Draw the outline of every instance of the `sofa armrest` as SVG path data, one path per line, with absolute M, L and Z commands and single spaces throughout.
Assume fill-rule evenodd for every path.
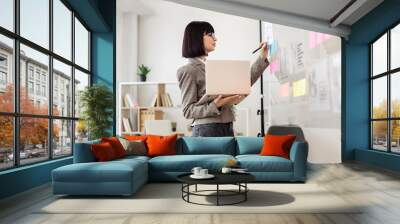
M 294 180 L 297 181 L 305 181 L 306 177 L 307 167 L 308 145 L 308 143 L 306 142 L 295 141 L 292 146 L 290 152 L 290 159 L 293 163 L 294 169 L 293 171 L 294 175 Z
M 94 144 L 99 143 L 99 141 L 92 141 L 90 142 L 76 143 L 74 146 L 73 159 L 73 163 L 78 163 L 95 162 L 96 160 L 91 150 L 91 145 Z

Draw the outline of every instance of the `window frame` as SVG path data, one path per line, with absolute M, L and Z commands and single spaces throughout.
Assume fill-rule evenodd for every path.
M 68 59 L 54 52 L 53 26 L 54 22 L 53 11 L 53 0 L 48 0 L 49 4 L 49 45 L 48 49 L 27 39 L 20 35 L 20 0 L 13 0 L 13 7 L 14 12 L 13 19 L 13 32 L 0 26 L 0 34 L 13 40 L 13 54 L 11 74 L 14 80 L 14 108 L 13 112 L 4 112 L 0 111 L 0 116 L 11 116 L 13 120 L 13 166 L 0 168 L 0 172 L 40 163 L 56 159 L 56 160 L 68 157 L 73 156 L 75 139 L 75 126 L 80 117 L 75 117 L 75 108 L 72 107 L 70 116 L 59 116 L 53 115 L 53 60 L 57 60 L 71 67 L 71 88 L 72 95 L 71 104 L 74 105 L 75 101 L 75 89 L 73 84 L 75 81 L 75 68 L 89 76 L 89 81 L 88 86 L 92 85 L 91 60 L 91 43 L 92 31 L 78 14 L 72 8 L 65 0 L 59 0 L 71 13 L 70 24 L 71 22 L 71 58 Z M 20 108 L 20 63 L 20 45 L 22 44 L 48 56 L 49 60 L 48 65 L 48 74 L 46 88 L 47 93 L 45 93 L 48 98 L 48 113 L 45 115 L 21 113 Z M 47 138 L 48 144 L 47 148 L 48 152 L 47 158 L 36 162 L 21 164 L 20 153 L 20 118 L 43 118 L 47 119 L 48 125 L 48 134 Z M 57 156 L 53 155 L 54 150 L 53 143 L 53 123 L 58 120 L 65 120 L 71 122 L 71 153 L 67 155 Z M 75 63 L 75 18 L 81 23 L 88 32 L 88 70 Z M 36 81 L 36 68 L 33 72 L 33 82 L 35 87 Z M 26 75 L 26 81 L 31 80 L 28 71 Z M 41 83 L 41 76 L 39 76 L 39 83 Z M 29 65 L 27 64 L 27 70 Z
M 369 150 L 384 152 L 394 154 L 400 154 L 400 152 L 393 152 L 392 149 L 392 121 L 400 121 L 400 117 L 393 117 L 391 109 L 392 105 L 391 92 L 391 82 L 392 76 L 399 72 L 400 72 L 400 67 L 395 68 L 391 69 L 391 30 L 396 27 L 400 25 L 400 21 L 393 24 L 382 33 L 380 34 L 368 44 L 369 50 L 369 100 Z M 373 82 L 374 80 L 382 77 L 386 77 L 387 95 L 387 103 L 386 108 L 387 112 L 386 114 L 386 118 L 373 118 Z M 386 34 L 387 36 L 387 64 L 386 71 L 381 73 L 374 76 L 373 71 L 373 44 Z M 386 131 L 387 138 L 386 139 L 386 151 L 374 148 L 373 123 L 377 121 L 386 121 L 387 130 Z

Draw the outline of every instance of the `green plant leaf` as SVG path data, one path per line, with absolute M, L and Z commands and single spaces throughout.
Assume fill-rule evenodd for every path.
M 145 76 L 152 70 L 146 66 L 142 64 L 138 66 L 138 68 L 137 75 L 141 76 Z

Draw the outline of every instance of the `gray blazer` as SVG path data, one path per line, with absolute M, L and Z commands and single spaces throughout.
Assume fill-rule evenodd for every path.
M 198 104 L 199 101 L 205 93 L 205 64 L 195 58 L 190 58 L 188 64 L 185 65 L 179 68 L 177 72 L 177 78 L 181 92 L 183 111 L 184 118 L 193 119 L 193 124 L 195 125 L 199 124 L 218 123 L 227 123 L 235 121 L 234 112 L 232 106 L 224 106 L 219 110 L 211 99 L 208 103 Z M 251 67 L 251 85 L 253 85 L 262 74 L 269 64 L 268 61 L 263 61 L 259 56 Z

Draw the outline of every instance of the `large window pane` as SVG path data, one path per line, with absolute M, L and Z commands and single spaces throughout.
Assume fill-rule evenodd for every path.
M 76 17 L 75 19 L 75 63 L 79 65 L 84 68 L 89 69 L 89 33 L 86 29 Z
M 53 0 L 53 51 L 58 54 L 70 60 L 71 60 L 71 51 L 72 46 L 71 42 L 72 34 L 72 23 L 71 25 L 72 12 L 59 0 Z
M 372 124 L 372 133 L 373 149 L 381 150 L 383 151 L 387 151 L 387 121 L 373 121 Z
M 400 153 L 400 120 L 395 120 L 391 121 L 391 151 L 393 152 Z
M 42 46 L 43 47 L 48 48 L 49 42 L 49 0 L 20 0 L 20 31 L 22 36 Z
M 70 120 L 54 120 L 53 123 L 53 157 L 59 157 L 69 155 L 73 154 L 72 153 L 72 121 Z
M 9 30 L 11 31 L 15 30 L 13 28 L 13 16 L 14 18 L 13 2 L 15 1 L 11 0 L 0 0 L 0 26 Z
M 48 119 L 39 118 L 22 117 L 20 120 L 20 163 L 25 164 L 37 162 L 42 160 L 46 160 L 49 158 L 48 147 Z
M 396 27 L 391 30 L 391 69 L 394 69 L 400 67 L 400 25 L 397 25 Z
M 13 59 L 13 40 L 6 37 L 0 34 L 0 112 L 13 112 L 14 102 L 14 86 Z
M 373 55 L 372 60 L 373 58 L 373 67 L 372 65 L 373 71 L 373 75 L 381 74 L 382 73 L 387 71 L 387 33 L 380 38 L 372 45 Z
M 89 85 L 90 75 L 82 71 L 90 68 L 90 33 L 78 19 L 73 17 L 73 12 L 60 0 L 0 0 L 0 28 L 14 32 L 15 18 L 19 21 L 19 36 L 14 40 L 6 35 L 0 34 L 0 112 L 14 113 L 15 102 L 19 103 L 18 107 L 22 116 L 4 114 L 0 115 L 0 170 L 6 169 L 10 167 L 34 163 L 47 160 L 51 157 L 59 157 L 71 155 L 73 138 L 79 141 L 86 141 L 88 133 L 85 122 L 70 120 L 81 115 L 80 100 L 80 93 Z M 36 44 L 80 66 L 69 65 L 62 60 L 52 59 L 53 70 L 50 75 L 50 53 L 44 53 Z M 19 41 L 19 61 L 15 62 L 14 45 L 15 40 Z M 19 5 L 19 18 L 14 14 L 16 1 Z M 19 99 L 15 99 L 15 89 L 19 89 Z M 15 149 L 14 143 L 17 138 L 19 143 L 18 149 Z M 15 73 L 15 65 L 19 66 L 19 74 Z M 15 76 L 19 81 L 19 86 L 15 86 Z M 52 147 L 52 155 L 49 154 L 49 143 Z M 17 135 L 13 134 L 15 128 L 19 130 Z M 15 121 L 19 121 L 18 127 L 14 127 Z M 49 106 L 51 106 L 53 113 L 49 114 Z M 35 46 L 28 44 L 25 40 L 32 42 Z M 39 118 L 32 115 L 46 115 Z M 76 43 L 73 50 L 72 42 Z M 52 10 L 52 19 L 49 15 Z M 75 67 L 84 68 L 80 70 Z M 15 157 L 20 158 L 18 162 Z M 52 49 L 49 48 L 52 42 Z M 53 105 L 49 105 L 52 100 Z
M 53 92 L 52 90 L 53 98 L 53 115 L 61 116 L 66 117 L 72 117 L 72 80 L 71 71 L 72 73 L 71 67 L 59 61 L 54 59 L 53 62 Z
M 12 167 L 14 162 L 13 145 L 13 118 L 10 116 L 0 116 L 0 166 L 0 170 L 3 169 L 7 168 Z
M 21 43 L 20 64 L 20 80 L 21 84 L 20 93 L 20 105 L 21 113 L 30 114 L 34 114 L 47 115 L 48 113 L 49 100 L 48 87 L 48 65 L 49 57 L 46 55 L 26 46 Z
M 396 73 L 391 75 L 391 116 L 394 117 L 400 118 L 400 76 L 400 72 Z
M 80 117 L 81 112 L 80 101 L 80 96 L 81 92 L 85 89 L 85 87 L 89 85 L 89 75 L 80 71 L 80 70 L 75 69 L 75 117 Z
M 380 78 L 372 80 L 372 84 L 373 90 L 372 88 L 373 113 L 372 118 L 387 118 L 387 77 L 385 76 Z

